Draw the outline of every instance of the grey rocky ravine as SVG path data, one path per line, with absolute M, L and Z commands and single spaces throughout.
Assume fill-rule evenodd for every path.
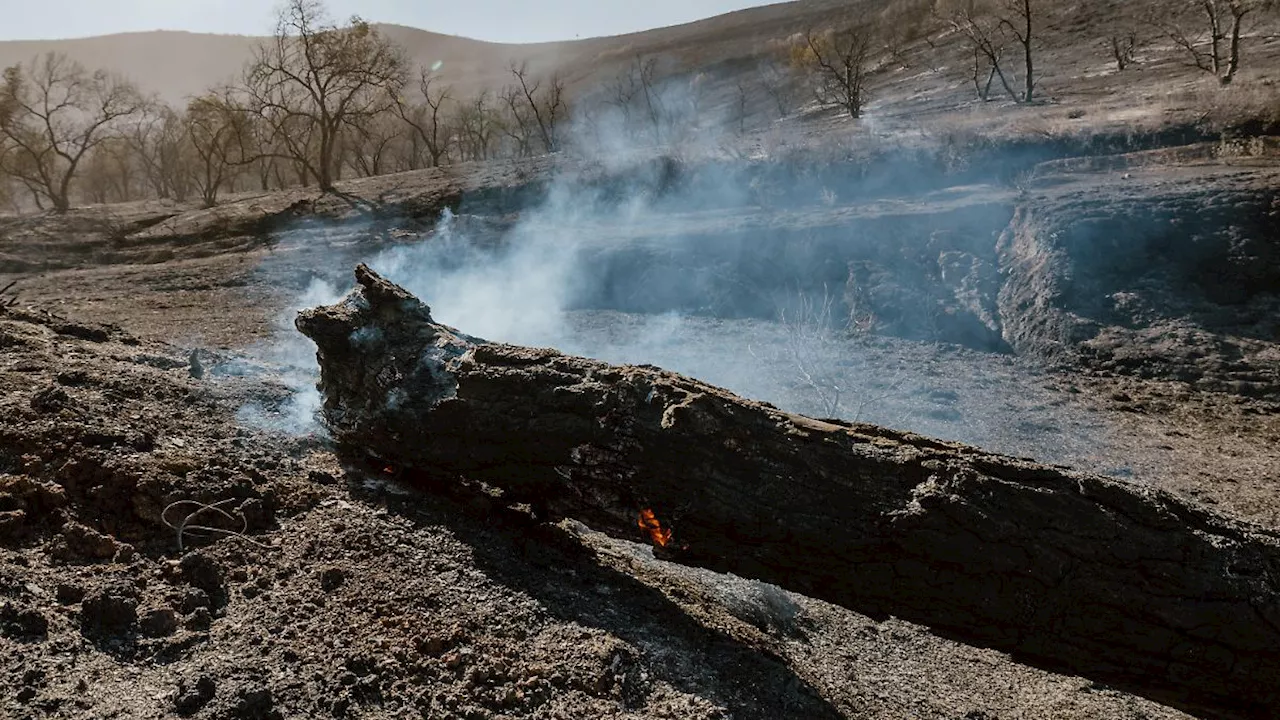
M 873 615 L 895 615 L 1019 657 L 1102 681 L 1211 717 L 1267 717 L 1280 703 L 1280 534 L 1239 522 L 1150 487 L 1074 472 L 871 426 L 802 417 L 657 368 L 611 365 L 547 350 L 489 343 L 434 322 L 427 305 L 363 265 L 356 269 L 357 288 L 336 305 L 302 311 L 296 326 L 317 344 L 326 421 L 338 442 L 403 468 L 482 484 L 550 519 L 571 517 L 617 537 L 641 538 L 640 513 L 647 509 L 671 536 L 658 553 L 675 561 L 748 576 Z

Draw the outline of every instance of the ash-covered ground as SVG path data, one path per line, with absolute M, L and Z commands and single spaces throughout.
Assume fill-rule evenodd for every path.
M 366 259 L 431 303 L 442 321 L 489 339 L 548 345 L 617 362 L 655 363 L 797 411 L 865 420 L 1158 485 L 1267 527 L 1280 527 L 1280 417 L 1266 310 L 1276 298 L 1263 262 L 1274 245 L 1263 219 L 1275 170 L 1258 159 L 1253 165 L 1144 170 L 1113 193 L 1111 175 L 1046 178 L 1024 196 L 981 183 L 914 198 L 839 197 L 805 210 L 768 212 L 761 197 L 739 196 L 719 208 L 629 205 L 623 213 L 535 192 L 530 211 L 488 198 L 439 223 L 460 179 L 438 173 L 353 184 L 351 191 L 382 199 L 393 190 L 419 204 L 369 221 L 342 198 L 319 197 L 299 216 L 294 195 L 244 199 L 210 211 L 135 207 L 3 220 L 3 253 L 17 280 L 18 302 L 0 316 L 0 687 L 0 712 L 15 717 L 813 718 L 1186 718 L 1149 700 L 953 641 L 893 618 L 869 618 L 770 587 L 656 561 L 644 546 L 601 537 L 577 525 L 530 526 L 479 499 L 417 489 L 330 446 L 316 424 L 312 350 L 289 326 L 292 308 L 329 301 L 348 286 L 352 264 Z M 1150 198 L 1154 228 L 1180 227 L 1207 206 L 1240 210 L 1182 254 L 1155 231 L 1134 250 L 1117 229 Z M 487 167 L 459 170 L 481 189 L 547 170 Z M 245 535 L 177 531 L 193 502 L 223 504 L 188 520 Z M 1244 298 L 1219 294 L 1240 267 L 1250 269 Z M 1094 232 L 1074 239 L 1060 232 L 1084 215 Z M 1125 272 L 1095 273 L 1125 249 Z

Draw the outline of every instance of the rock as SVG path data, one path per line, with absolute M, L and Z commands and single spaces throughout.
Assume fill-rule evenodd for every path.
M 212 615 L 210 611 L 207 607 L 198 607 L 185 619 L 184 625 L 188 630 L 197 631 L 206 631 L 211 627 L 212 621 Z
M 274 701 L 270 689 L 258 683 L 248 683 L 236 690 L 234 697 L 230 704 L 230 716 L 239 720 L 272 720 L 280 715 L 274 709 Z
M 49 622 L 42 613 L 32 608 L 18 606 L 14 603 L 7 601 L 0 605 L 0 634 L 13 640 L 30 641 L 42 639 L 48 634 Z
M 140 630 L 144 635 L 155 638 L 167 636 L 172 634 L 178 629 L 178 618 L 174 609 L 167 607 L 145 609 L 139 616 L 138 625 Z
M 189 353 L 188 364 L 188 375 L 194 379 L 203 379 L 205 373 L 205 369 L 199 357 L 198 350 L 194 349 Z
M 32 523 L 39 523 L 51 517 L 55 512 L 67 504 L 66 492 L 61 486 L 25 475 L 0 475 L 0 538 L 18 538 L 31 527 Z
M 275 514 L 274 502 L 261 498 L 250 498 L 241 503 L 237 511 L 245 519 L 247 531 L 259 531 L 270 527 L 274 520 Z
M 225 584 L 223 571 L 219 564 L 205 552 L 199 551 L 193 551 L 183 556 L 179 563 L 179 567 L 183 581 L 194 587 L 204 591 L 215 602 L 221 605 L 221 599 L 225 599 Z
M 33 409 L 43 413 L 54 413 L 71 406 L 72 402 L 70 395 L 63 388 L 51 384 L 34 394 L 30 404 Z
M 22 535 L 26 528 L 27 514 L 25 510 L 19 509 L 11 510 L 0 510 L 0 539 L 16 539 Z
M 115 326 L 107 325 L 90 325 L 64 320 L 52 326 L 57 334 L 97 343 L 104 343 L 110 340 L 112 330 L 119 331 Z
M 133 545 L 126 543 L 117 543 L 117 551 L 113 558 L 113 562 L 121 564 L 126 564 L 132 561 L 136 555 L 136 549 Z
M 345 573 L 341 568 L 335 567 L 329 567 L 320 572 L 320 584 L 322 589 L 327 592 L 332 592 L 342 585 L 345 580 Z
M 309 481 L 321 485 L 336 485 L 338 481 L 333 474 L 326 471 L 315 470 L 311 470 L 308 475 Z
M 78 522 L 68 522 L 62 527 L 60 539 L 50 551 L 53 556 L 63 561 L 86 560 L 110 560 L 116 557 L 121 548 L 120 544 L 113 538 Z
M 136 590 L 131 585 L 115 584 L 92 590 L 83 599 L 81 607 L 81 627 L 83 635 L 99 637 L 118 634 L 132 631 L 137 621 L 138 596 Z
M 190 587 L 185 589 L 178 603 L 178 610 L 184 614 L 189 614 L 200 608 L 209 608 L 211 605 L 211 599 L 208 593 L 201 588 Z
M 55 598 L 61 604 L 66 605 L 70 605 L 78 603 L 82 601 L 86 594 L 85 590 L 82 586 L 65 583 L 59 583 L 55 588 Z
M 177 713 L 185 716 L 193 714 L 207 705 L 215 697 L 217 686 L 215 681 L 210 675 L 201 675 L 193 681 L 184 679 L 179 682 L 178 691 L 174 700 L 174 708 Z

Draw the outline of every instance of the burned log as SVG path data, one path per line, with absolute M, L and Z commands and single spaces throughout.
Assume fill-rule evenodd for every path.
M 1158 700 L 1217 717 L 1271 717 L 1280 702 L 1280 534 L 1225 517 L 1148 486 L 1060 469 L 877 427 L 800 417 L 654 367 L 616 366 L 546 350 L 489 343 L 434 322 L 427 305 L 362 265 L 356 271 L 358 286 L 338 304 L 301 312 L 296 326 L 318 345 L 325 420 L 338 441 L 394 464 L 485 484 L 554 518 L 571 517 L 615 536 L 650 539 L 668 559 L 759 579 L 865 613 L 899 616 L 1043 665 L 1130 688 Z

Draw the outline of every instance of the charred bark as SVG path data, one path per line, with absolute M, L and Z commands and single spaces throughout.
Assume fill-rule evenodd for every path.
M 360 286 L 335 306 L 303 311 L 296 325 L 318 344 L 327 422 L 338 441 L 400 466 L 467 479 L 499 489 L 511 503 L 528 503 L 555 517 L 572 517 L 622 538 L 648 536 L 673 560 L 760 579 L 868 614 L 899 616 L 1049 666 L 1127 687 L 1159 700 L 1217 717 L 1268 717 L 1280 701 L 1280 534 L 1223 517 L 1153 488 L 1036 464 L 881 428 L 804 418 L 656 368 L 615 366 L 545 350 L 487 343 L 436 323 L 419 300 L 361 265 L 356 274 Z

